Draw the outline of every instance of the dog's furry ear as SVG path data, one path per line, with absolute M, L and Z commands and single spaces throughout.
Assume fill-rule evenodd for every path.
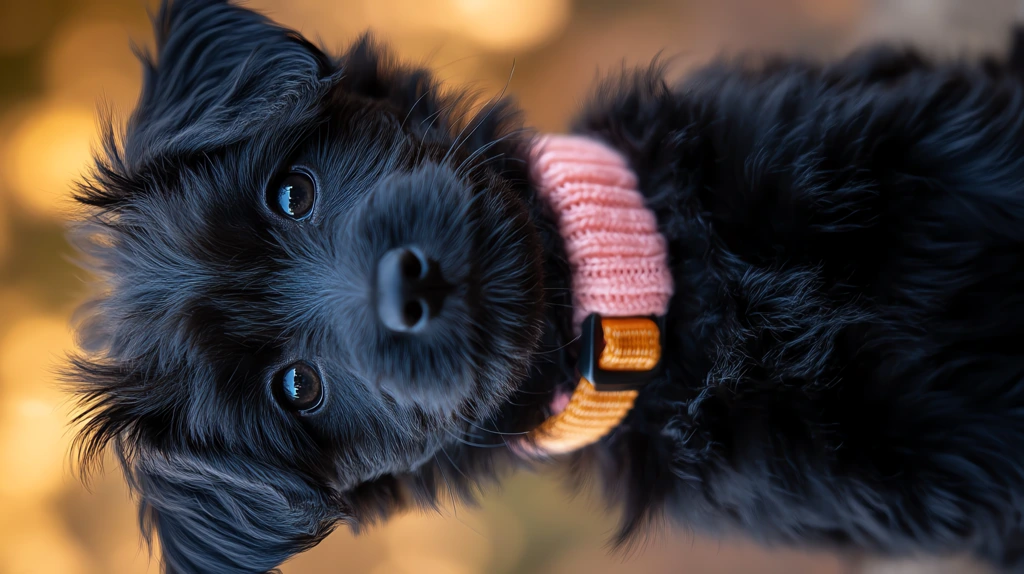
M 219 457 L 200 457 L 185 453 L 165 454 L 143 451 L 125 463 L 127 476 L 140 500 L 140 519 L 147 541 L 156 533 L 162 554 L 165 572 L 169 574 L 198 572 L 247 573 L 272 571 L 291 556 L 314 546 L 330 533 L 343 514 L 337 503 L 326 499 L 299 474 L 276 468 L 270 468 L 253 461 L 230 455 Z
M 279 113 L 288 113 L 300 99 L 317 90 L 321 80 L 333 71 L 334 65 L 324 53 L 297 33 L 277 25 L 261 15 L 234 5 L 226 0 L 164 0 L 155 19 L 156 54 L 139 53 L 144 65 L 144 85 L 140 100 L 127 129 L 124 153 L 127 163 L 136 165 L 154 157 L 165 158 L 228 143 L 253 133 L 253 125 Z
M 523 120 L 513 98 L 505 96 L 505 89 L 484 101 L 479 101 L 480 94 L 445 88 L 427 68 L 406 66 L 397 61 L 385 44 L 378 42 L 372 34 L 367 33 L 354 42 L 339 60 L 338 65 L 345 72 L 337 79 L 337 85 L 351 95 L 386 101 L 395 111 L 404 130 L 415 135 L 426 143 L 437 143 L 447 147 L 453 143 L 467 150 L 477 150 L 487 145 L 480 155 L 484 158 L 501 157 L 508 151 L 501 145 L 493 145 L 495 141 L 520 128 Z

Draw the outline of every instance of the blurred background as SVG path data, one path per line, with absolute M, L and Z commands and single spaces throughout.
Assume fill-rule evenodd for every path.
M 146 11 L 155 5 L 147 0 L 0 0 L 0 573 L 123 574 L 159 571 L 139 539 L 132 502 L 113 464 L 86 489 L 76 478 L 66 454 L 71 436 L 67 423 L 72 407 L 56 387 L 53 372 L 65 349 L 74 344 L 67 320 L 87 290 L 87 277 L 70 263 L 64 223 L 70 213 L 69 184 L 85 170 L 96 138 L 98 109 L 109 109 L 122 118 L 131 110 L 140 86 L 140 69 L 129 48 L 129 39 L 144 46 L 152 43 Z M 841 54 L 866 41 L 885 39 L 916 45 L 949 58 L 1006 50 L 1017 0 L 490 0 L 252 0 L 249 5 L 337 50 L 368 27 L 392 44 L 399 57 L 431 66 L 447 83 L 472 85 L 486 97 L 501 90 L 516 62 L 508 93 L 517 95 L 531 124 L 543 130 L 563 130 L 597 73 L 647 61 L 660 52 L 672 59 L 672 73 L 679 75 L 716 55 L 748 50 L 769 50 L 824 58 Z M 340 530 L 315 549 L 284 565 L 285 573 L 355 572 L 377 574 L 572 573 L 835 573 L 984 572 L 978 567 L 951 556 L 923 562 L 882 563 L 868 558 L 763 550 L 743 541 L 711 541 L 680 531 L 661 531 L 632 553 L 612 553 L 604 546 L 616 519 L 587 491 L 570 498 L 555 476 L 522 475 L 487 493 L 480 508 L 448 508 L 438 514 L 404 516 L 358 539 Z

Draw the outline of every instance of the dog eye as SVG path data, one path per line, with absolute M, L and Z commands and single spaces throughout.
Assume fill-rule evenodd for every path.
M 313 209 L 316 191 L 314 182 L 309 176 L 301 172 L 292 171 L 269 193 L 268 203 L 273 210 L 286 217 L 297 220 L 301 220 L 309 216 Z
M 314 368 L 303 362 L 297 362 L 287 367 L 276 376 L 274 382 L 276 398 L 286 410 L 296 412 L 311 411 L 321 404 L 323 396 L 323 390 L 320 377 Z

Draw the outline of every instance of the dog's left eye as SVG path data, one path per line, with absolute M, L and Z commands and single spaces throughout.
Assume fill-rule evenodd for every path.
M 313 209 L 316 192 L 315 184 L 309 175 L 294 170 L 286 176 L 276 187 L 272 187 L 268 196 L 268 204 L 273 210 L 283 216 L 296 220 L 302 220 L 309 216 Z
M 298 362 L 289 366 L 275 376 L 274 384 L 275 388 L 275 394 L 280 404 L 287 410 L 298 412 L 308 412 L 317 408 L 323 400 L 323 388 L 320 377 L 315 368 L 303 362 Z

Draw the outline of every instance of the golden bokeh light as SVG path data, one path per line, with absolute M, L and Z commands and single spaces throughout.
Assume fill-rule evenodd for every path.
M 565 27 L 570 14 L 569 0 L 519 0 L 512 2 L 501 0 L 398 0 L 387 3 L 365 0 L 364 8 L 373 28 L 387 35 L 427 34 L 454 35 L 470 39 L 482 49 L 509 53 L 533 49 L 553 37 Z
M 64 396 L 56 386 L 55 374 L 66 352 L 73 348 L 74 341 L 67 317 L 56 315 L 30 314 L 8 325 L 0 338 L 0 388 L 12 393 L 17 397 L 50 398 Z
M 437 572 L 482 572 L 492 556 L 492 538 L 486 521 L 477 513 L 467 511 L 463 509 L 456 515 L 448 515 L 442 520 L 435 514 L 418 513 L 414 512 L 393 519 L 385 531 L 390 563 L 400 568 L 399 572 L 417 573 L 420 564 L 431 563 L 438 567 L 447 566 L 453 570 L 437 570 Z
M 371 574 L 474 574 L 484 571 L 471 568 L 460 562 L 449 559 L 440 558 L 431 555 L 415 557 L 405 557 L 401 559 L 391 558 L 375 567 Z
M 23 290 L 10 287 L 0 287 L 0 340 L 5 336 L 10 326 L 17 324 L 19 319 L 34 312 L 32 298 Z M 4 386 L 2 375 L 0 375 L 0 392 Z M 1 260 L 0 264 L 4 264 Z
M 60 518 L 52 508 L 15 501 L 3 501 L 4 507 L 0 515 L 0 536 L 4 540 L 0 547 L 0 572 L 16 574 L 83 574 L 94 572 L 88 556 Z
M 110 558 L 114 568 L 104 574 L 160 574 L 159 552 L 154 548 L 152 555 L 137 532 L 131 532 L 121 537 L 121 543 Z
M 815 26 L 826 27 L 833 27 L 842 26 L 846 23 L 860 20 L 868 7 L 868 3 L 864 0 L 833 0 L 829 2 L 823 2 L 819 0 L 797 0 L 798 7 L 803 13 Z
M 42 397 L 63 397 L 63 393 L 52 384 L 65 353 L 73 348 L 74 339 L 66 316 L 54 314 L 41 314 L 28 309 L 22 309 L 23 313 L 13 321 L 5 325 L 0 338 L 0 388 L 13 393 L 17 396 Z M 26 305 L 29 300 L 11 293 L 11 300 Z M 5 291 L 0 294 L 6 297 L 9 293 Z
M 8 219 L 8 209 L 3 193 L 0 191 L 0 266 L 4 263 L 10 249 L 11 242 L 10 231 L 10 225 Z
M 0 468 L 4 468 L 4 480 L 0 481 L 0 499 L 41 498 L 57 492 L 66 482 L 65 465 L 70 442 L 67 430 L 68 409 L 67 397 L 59 391 L 54 373 L 63 354 L 73 344 L 66 317 L 30 315 L 9 326 L 0 341 L 0 389 L 6 400 L 0 404 Z
M 91 147 L 97 140 L 97 121 L 94 107 L 62 100 L 45 102 L 19 111 L 5 149 L 0 152 L 0 164 L 12 194 L 23 207 L 34 213 L 49 216 L 66 215 L 73 207 L 70 197 L 72 183 L 87 172 L 91 159 Z
M 283 24 L 324 42 L 330 48 L 346 45 L 353 40 L 356 35 L 368 29 L 363 0 L 333 0 L 329 2 L 322 0 L 248 0 L 247 5 Z
M 90 115 L 95 115 L 93 108 L 97 105 L 110 106 L 123 116 L 135 102 L 141 86 L 141 64 L 128 48 L 130 38 L 140 38 L 145 36 L 145 31 L 137 30 L 117 22 L 102 20 L 81 22 L 74 21 L 60 30 L 48 52 L 45 66 L 46 82 L 51 92 L 61 94 L 62 98 L 74 100 L 90 108 Z
M 42 40 L 46 32 L 47 24 L 53 13 L 53 2 L 49 0 L 36 0 L 32 2 L 10 1 L 0 2 L 0 55 L 17 53 L 31 48 Z
M 59 409 L 59 404 L 41 399 L 22 398 L 6 401 L 0 414 L 0 468 L 4 468 L 4 480 L 0 481 L 0 500 L 22 497 L 40 498 L 55 493 L 65 484 L 64 465 L 69 444 L 65 437 L 66 414 Z
M 505 0 L 453 0 L 453 12 L 459 16 L 454 20 L 463 32 L 486 48 L 507 52 L 532 48 L 551 38 L 564 28 L 570 14 L 570 6 L 568 0 L 519 0 L 512 2 Z

